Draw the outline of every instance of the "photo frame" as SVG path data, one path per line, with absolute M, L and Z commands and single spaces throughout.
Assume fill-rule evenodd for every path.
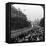
M 29 42 L 45 42 L 45 4 L 34 4 L 34 3 L 19 3 L 19 2 L 8 2 L 8 3 L 6 3 L 6 43 L 29 43 Z M 34 24 L 34 22 L 33 23 L 34 25 L 31 24 L 30 26 L 30 22 L 32 22 L 34 18 L 32 17 L 33 18 L 32 21 L 30 21 L 28 22 L 28 19 L 27 19 L 29 15 L 28 15 L 27 18 L 25 17 L 27 15 L 27 13 L 29 14 L 28 12 L 30 11 L 27 10 L 27 11 L 25 11 L 25 13 L 24 13 L 23 8 L 25 8 L 24 10 L 26 9 L 26 7 L 28 7 L 29 8 L 29 10 L 32 8 L 34 9 L 36 9 L 34 8 L 35 6 L 37 7 L 37 6 L 42 7 L 42 11 L 39 10 L 40 12 L 39 11 L 40 15 L 42 14 L 44 19 L 40 19 L 41 23 L 39 21 L 38 24 L 35 23 L 35 24 Z M 14 11 L 15 9 L 12 5 L 15 5 L 15 6 L 19 4 L 19 5 L 24 5 L 19 7 L 20 9 L 17 9 L 18 7 L 16 7 L 16 11 Z M 39 40 L 37 41 L 36 39 L 38 39 L 37 37 L 39 37 Z M 17 17 L 16 18 L 14 18 L 15 17 L 15 13 Z M 25 38 L 26 36 L 29 36 L 28 38 Z M 32 16 L 33 16 L 33 14 L 36 14 L 33 12 Z M 36 19 L 37 21 L 34 21 L 37 22 L 38 21 L 38 19 Z M 17 15 L 20 15 L 20 18 Z M 11 14 L 11 13 L 14 13 L 14 14 Z M 22 18 L 21 18 L 21 15 L 22 15 Z M 14 24 L 15 24 L 15 27 L 14 27 Z M 37 25 L 37 26 L 34 26 L 34 25 Z M 30 29 L 31 31 L 28 31 Z M 39 34 L 37 32 L 40 32 Z M 25 40 L 25 39 L 28 39 L 28 40 Z M 30 6 L 28 7 L 28 5 Z M 31 8 L 29 8 L 31 6 Z M 35 12 L 37 12 L 37 10 Z M 34 17 L 36 16 L 34 15 Z M 21 23 L 21 24 L 19 24 L 19 23 Z M 22 26 L 20 26 L 20 25 L 22 25 Z M 32 25 L 32 27 L 30 27 Z M 14 32 L 13 30 L 15 30 Z M 33 31 L 34 33 L 32 33 Z M 31 40 L 29 40 L 30 38 Z M 22 6 L 22 9 L 21 9 Z M 20 21 L 20 22 L 17 21 Z M 18 25 L 19 25 L 19 28 Z M 36 28 L 33 28 L 36 27 Z M 29 28 L 32 28 L 32 29 Z M 23 31 L 26 30 L 26 31 Z M 27 5 L 25 6 L 25 5 Z M 43 12 L 41 13 L 41 12 Z M 25 16 L 23 17 L 23 16 Z M 29 19 L 29 20 L 31 20 Z M 25 20 L 27 20 L 25 21 Z M 14 22 L 15 21 L 15 23 Z M 21 22 L 21 21 L 23 21 Z M 25 24 L 25 23 L 27 23 Z M 37 28 L 37 27 L 39 27 Z M 39 30 L 41 30 L 39 31 Z M 18 32 L 20 32 L 18 33 Z M 14 34 L 14 33 L 16 33 Z M 35 34 L 33 35 L 33 34 Z M 34 35 L 36 35 L 34 36 Z M 24 6 L 24 7 L 23 6 Z M 34 7 L 33 6 L 34 6 Z M 32 11 L 31 11 L 32 12 Z M 26 12 L 27 12 L 27 13 Z M 38 14 L 38 13 L 37 13 Z M 26 15 L 25 14 L 26 14 Z M 12 17 L 11 17 L 12 16 Z M 31 18 L 31 17 L 30 18 Z M 19 18 L 19 19 L 18 19 Z M 20 18 L 21 18 L 21 19 Z M 24 18 L 24 19 L 23 18 Z M 20 19 L 20 20 L 19 20 Z M 23 20 L 22 20 L 23 19 Z M 17 23 L 16 22 L 17 22 Z M 16 24 L 15 23 L 16 23 Z M 17 23 L 18 23 L 18 24 Z M 40 23 L 40 24 L 39 23 Z M 29 26 L 28 25 L 29 25 Z M 39 26 L 38 26 L 39 25 Z M 26 26 L 27 26 L 27 27 Z M 20 28 L 21 27 L 21 28 Z M 26 27 L 26 28 L 25 27 Z M 38 30 L 38 31 L 37 30 Z M 32 32 L 31 31 L 32 31 Z M 40 32 L 41 31 L 41 32 Z M 31 32 L 31 33 L 30 33 Z M 35 33 L 36 32 L 36 33 Z M 28 34 L 28 35 L 27 35 Z M 20 36 L 19 36 L 20 35 Z M 22 35 L 22 36 L 21 35 Z M 33 36 L 32 36 L 33 35 Z M 32 37 L 32 38 L 31 38 Z M 36 38 L 35 37 L 36 37 Z M 16 40 L 17 39 L 17 40 Z M 33 39 L 33 40 L 32 40 Z M 42 39 L 42 40 L 41 39 Z

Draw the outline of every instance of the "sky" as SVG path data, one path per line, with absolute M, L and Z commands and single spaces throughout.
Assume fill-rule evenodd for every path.
M 33 21 L 38 18 L 39 19 L 41 19 L 43 16 L 43 10 L 42 6 L 31 5 L 27 5 L 19 4 L 15 4 L 11 5 L 13 6 L 17 9 L 19 9 L 20 7 L 20 9 L 27 17 L 27 19 Z

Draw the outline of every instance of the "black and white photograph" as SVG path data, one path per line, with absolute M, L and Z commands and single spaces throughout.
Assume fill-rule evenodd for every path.
M 7 38 L 6 38 L 6 41 L 9 41 L 9 43 L 27 43 L 27 42 L 44 42 L 45 41 L 45 8 L 44 8 L 45 7 L 44 4 L 33 4 L 33 3 L 10 3 L 10 4 L 8 4 L 9 7 L 6 6 L 6 18 L 8 21 L 6 21 L 6 24 L 7 26 L 6 26 L 7 28 L 6 28 L 6 36 Z M 9 8 L 9 7 L 11 7 Z M 7 17 L 9 17 L 7 18 Z M 9 10 L 8 10 L 9 9 Z M 7 24 L 8 23 L 8 24 Z M 8 31 L 9 30 L 9 31 Z M 9 39 L 9 40 L 8 39 Z

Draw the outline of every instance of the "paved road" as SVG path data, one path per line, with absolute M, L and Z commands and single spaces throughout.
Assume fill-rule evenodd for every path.
M 22 29 L 16 30 L 11 31 L 11 38 L 21 35 L 22 33 L 26 33 L 31 30 L 32 30 L 32 27 L 27 27 Z

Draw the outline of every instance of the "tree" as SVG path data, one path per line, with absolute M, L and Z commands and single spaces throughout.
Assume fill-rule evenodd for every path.
M 40 20 L 40 24 L 38 24 L 42 27 L 44 27 L 44 17 Z
M 19 11 L 15 8 L 12 6 L 11 9 L 11 17 L 12 15 L 11 20 L 11 29 L 18 29 L 22 28 L 27 27 L 30 25 L 30 22 L 27 21 L 27 18 L 25 14 L 21 11 Z M 19 14 L 17 13 L 19 12 Z

